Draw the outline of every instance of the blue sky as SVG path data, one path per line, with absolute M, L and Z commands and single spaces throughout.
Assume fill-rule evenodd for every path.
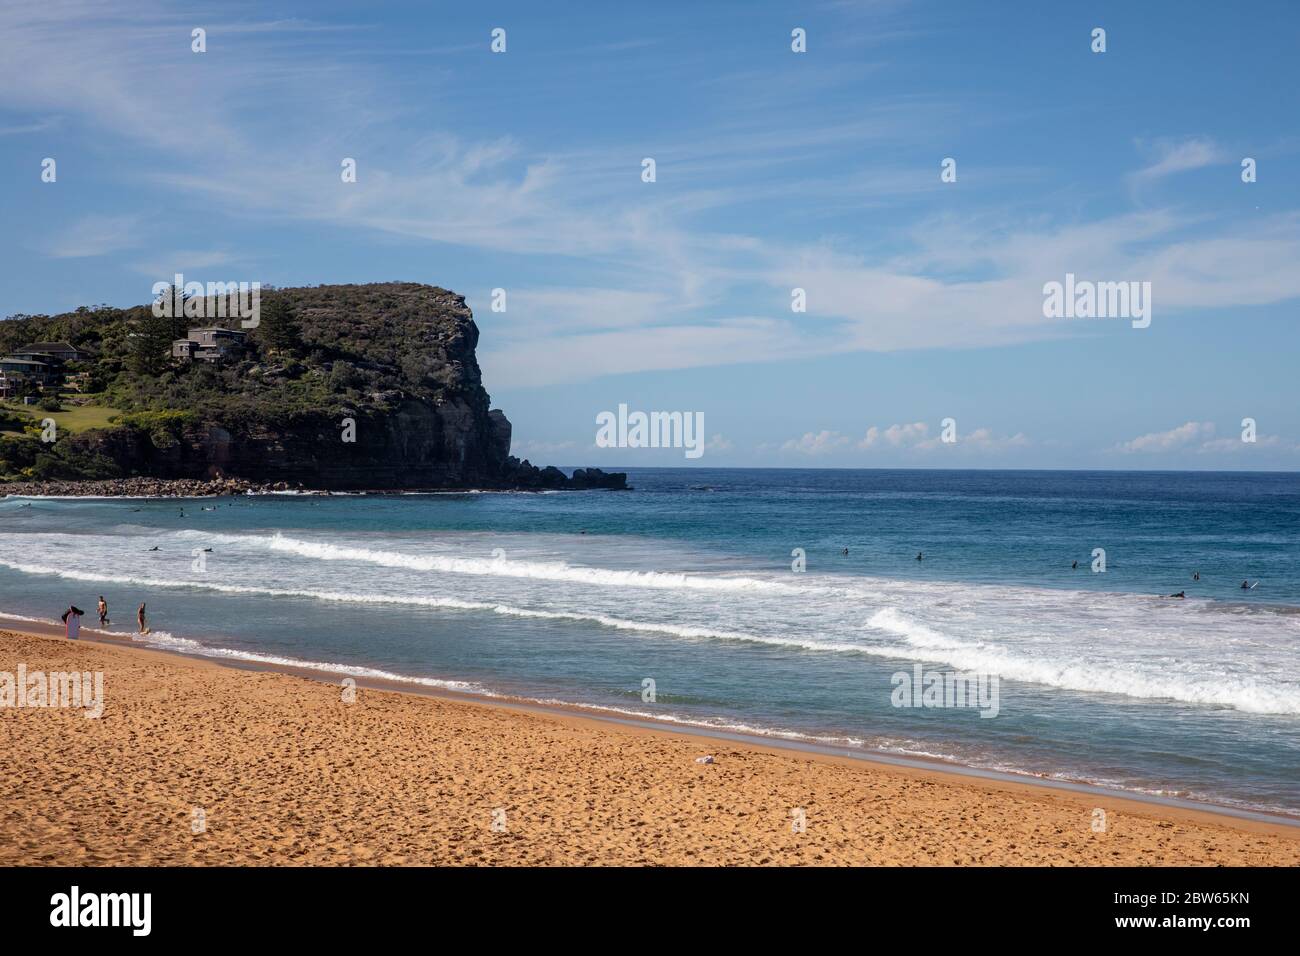
M 136 304 L 176 271 L 191 279 L 288 285 L 399 280 L 436 283 L 467 295 L 481 330 L 480 358 L 489 392 L 515 423 L 515 454 L 555 464 L 880 467 L 1299 468 L 1300 204 L 1294 169 L 1300 154 L 1300 7 L 1267 1 L 1236 12 L 1211 3 L 728 2 L 707 4 L 123 3 L 55 0 L 0 9 L 0 202 L 4 210 L 0 314 L 63 311 L 84 303 Z M 693 463 L 676 450 L 595 449 L 595 415 L 622 402 L 637 410 L 703 411 L 710 447 Z M 1097 282 L 1151 282 L 1152 320 L 1045 318 L 1042 286 L 1069 273 Z M 357 183 L 341 182 L 342 158 L 357 159 Z M 43 158 L 57 160 L 57 183 L 40 182 Z M 491 289 L 506 289 L 507 312 L 490 311 Z M 791 312 L 792 288 L 807 290 L 807 312 Z M 207 53 L 191 52 L 193 28 L 207 30 Z M 807 53 L 791 52 L 793 28 L 807 30 Z M 1242 158 L 1257 161 L 1258 181 L 1241 182 Z M 947 417 L 957 421 L 956 443 L 937 441 Z M 940 182 L 940 163 L 956 159 L 957 181 Z M 1239 440 L 1245 417 L 1257 421 L 1257 442 Z M 506 53 L 488 49 L 495 27 L 506 30 Z M 1091 52 L 1093 28 L 1106 29 L 1106 52 Z M 656 182 L 641 181 L 643 158 L 656 159 Z

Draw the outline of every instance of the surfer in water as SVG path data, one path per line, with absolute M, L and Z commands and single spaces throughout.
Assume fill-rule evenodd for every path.
M 1072 564 L 1072 570 L 1077 570 L 1078 566 L 1078 563 L 1076 559 Z
M 1257 586 L 1259 582 L 1258 581 L 1254 584 L 1250 584 L 1247 580 L 1243 580 L 1240 586 L 1241 589 L 1250 590 Z
M 1184 590 L 1174 594 L 1169 595 L 1170 598 L 1185 599 L 1185 594 Z
M 1200 578 L 1199 571 L 1194 571 L 1192 577 L 1193 581 L 1199 582 Z
M 922 561 L 923 559 L 923 554 L 922 552 L 918 552 L 916 559 L 918 561 Z

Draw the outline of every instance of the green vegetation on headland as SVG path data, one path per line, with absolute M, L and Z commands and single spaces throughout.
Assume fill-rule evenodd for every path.
M 567 487 L 624 487 L 624 476 L 582 470 L 570 480 L 554 468 L 539 469 L 509 456 L 510 426 L 503 413 L 490 409 L 475 355 L 478 331 L 462 295 L 411 282 L 261 290 L 257 325 L 244 329 L 233 302 L 191 301 L 188 317 L 157 316 L 151 304 L 124 309 L 101 306 L 53 316 L 15 316 L 0 322 L 0 356 L 14 355 L 39 343 L 66 343 L 80 352 L 59 367 L 60 379 L 76 383 L 76 394 L 52 381 L 39 387 L 17 378 L 20 392 L 0 407 L 0 480 L 93 480 L 139 476 L 180 479 L 235 477 L 251 481 L 285 481 L 318 488 Z M 42 441 L 40 422 L 52 417 L 58 439 Z

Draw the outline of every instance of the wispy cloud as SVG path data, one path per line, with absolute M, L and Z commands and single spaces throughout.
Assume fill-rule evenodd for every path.
M 1202 168 L 1219 163 L 1229 162 L 1230 158 L 1224 149 L 1208 138 L 1191 138 L 1178 141 L 1163 141 L 1149 146 L 1149 151 L 1155 155 L 1150 164 L 1130 174 L 1133 180 L 1141 182 L 1150 182 L 1183 172 Z
M 142 218 L 136 215 L 89 215 L 82 218 L 53 239 L 43 250 L 53 258 L 79 258 L 100 256 L 130 248 L 138 244 L 140 237 L 137 232 Z

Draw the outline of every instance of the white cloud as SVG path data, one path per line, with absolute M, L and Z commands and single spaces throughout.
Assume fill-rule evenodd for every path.
M 1211 439 L 1215 431 L 1214 423 L 1189 421 L 1175 428 L 1165 431 L 1145 434 L 1116 446 L 1117 450 L 1127 453 L 1157 453 L 1186 448 L 1191 445 Z
M 815 433 L 811 432 L 806 433 L 800 438 L 787 441 L 781 445 L 781 450 L 811 456 L 819 456 L 831 453 L 850 444 L 851 440 L 837 431 L 823 430 Z
M 882 429 L 874 425 L 869 427 L 864 437 L 856 445 L 862 449 L 869 449 L 879 444 L 884 444 L 894 448 L 914 445 L 924 440 L 928 433 L 928 426 L 924 421 L 903 425 L 895 424 Z
M 912 452 L 927 453 L 942 448 L 947 453 L 1002 451 L 1030 446 L 1031 442 L 1023 432 L 1010 436 L 999 436 L 988 428 L 979 428 L 967 433 L 958 432 L 954 443 L 944 443 L 940 435 L 931 436 L 929 425 L 925 421 L 884 426 L 870 426 L 862 438 L 856 441 L 836 430 L 823 430 L 819 432 L 807 432 L 801 438 L 788 440 L 779 446 L 779 451 L 813 456 L 822 456 L 850 450 L 880 452 Z M 759 451 L 771 451 L 772 445 L 759 446 Z
M 1128 441 L 1117 444 L 1113 450 L 1122 453 L 1155 454 L 1183 452 L 1205 455 L 1219 455 L 1245 453 L 1253 453 L 1259 449 L 1287 452 L 1300 451 L 1300 443 L 1289 442 L 1276 435 L 1258 435 L 1254 442 L 1246 442 L 1237 434 L 1215 438 L 1216 428 L 1215 423 L 1190 421 L 1166 431 L 1148 433 Z

